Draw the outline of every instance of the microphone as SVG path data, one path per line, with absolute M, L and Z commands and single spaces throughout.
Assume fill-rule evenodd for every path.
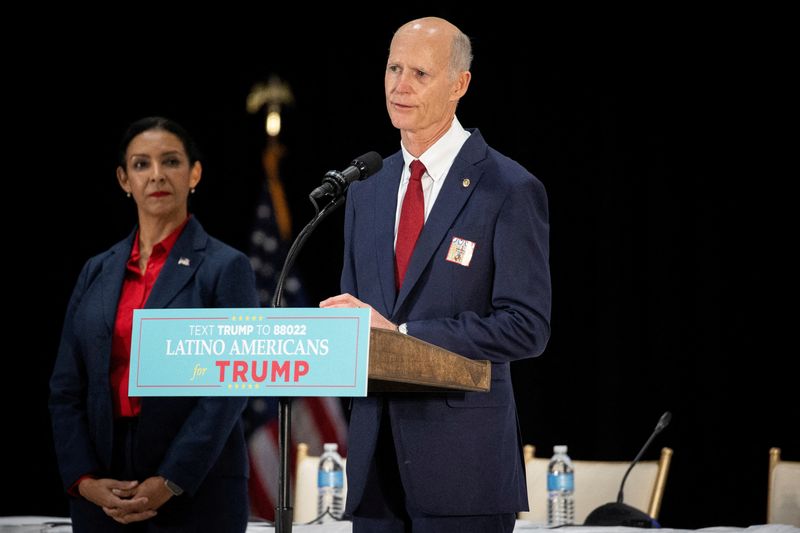
M 654 519 L 642 511 L 624 503 L 623 489 L 628 476 L 632 469 L 639 461 L 653 440 L 671 421 L 671 412 L 667 411 L 661 417 L 652 433 L 632 462 L 624 474 L 617 497 L 617 501 L 604 504 L 592 511 L 585 520 L 584 525 L 591 526 L 623 526 L 648 528 L 653 527 Z
M 367 178 L 381 169 L 383 165 L 383 157 L 374 150 L 354 159 L 349 167 L 340 172 L 333 170 L 327 172 L 321 185 L 312 191 L 309 195 L 313 202 L 326 196 L 337 197 L 344 193 L 351 182 Z

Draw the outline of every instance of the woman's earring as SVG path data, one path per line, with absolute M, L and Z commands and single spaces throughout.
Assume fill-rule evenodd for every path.
M 191 194 L 194 194 L 195 192 L 195 188 L 192 188 L 191 190 Z
M 127 198 L 130 198 L 131 197 L 131 193 L 129 192 L 126 193 Z

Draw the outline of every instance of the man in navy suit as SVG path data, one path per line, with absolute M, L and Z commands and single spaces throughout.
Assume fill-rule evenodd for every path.
M 401 150 L 385 160 L 381 171 L 368 180 L 352 184 L 348 192 L 345 229 L 345 252 L 341 294 L 321 302 L 322 307 L 372 307 L 371 326 L 399 331 L 471 358 L 492 361 L 491 392 L 371 396 L 354 400 L 350 423 L 347 514 L 353 517 L 354 531 L 415 531 L 504 532 L 513 530 L 516 512 L 528 509 L 523 461 L 509 366 L 510 361 L 541 355 L 549 338 L 550 298 L 547 198 L 542 184 L 519 164 L 489 147 L 478 130 L 464 130 L 454 113 L 470 82 L 471 44 L 457 27 L 440 18 L 425 18 L 406 23 L 393 36 L 385 76 L 386 105 L 393 125 L 401 131 Z

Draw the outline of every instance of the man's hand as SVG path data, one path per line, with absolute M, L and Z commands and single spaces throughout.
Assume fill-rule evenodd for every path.
M 381 315 L 372 307 L 349 294 L 345 293 L 327 299 L 320 302 L 319 307 L 324 308 L 369 308 L 372 310 L 371 315 L 370 327 L 397 331 L 397 326 Z

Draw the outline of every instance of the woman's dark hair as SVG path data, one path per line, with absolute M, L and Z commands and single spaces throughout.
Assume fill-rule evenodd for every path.
M 169 132 L 173 134 L 181 140 L 189 160 L 190 166 L 201 159 L 200 151 L 194 141 L 185 129 L 173 120 L 162 117 L 155 116 L 153 117 L 146 117 L 133 122 L 128 128 L 122 138 L 119 150 L 119 158 L 118 163 L 122 168 L 126 168 L 126 152 L 131 141 L 138 135 L 143 132 L 151 130 L 161 130 Z

